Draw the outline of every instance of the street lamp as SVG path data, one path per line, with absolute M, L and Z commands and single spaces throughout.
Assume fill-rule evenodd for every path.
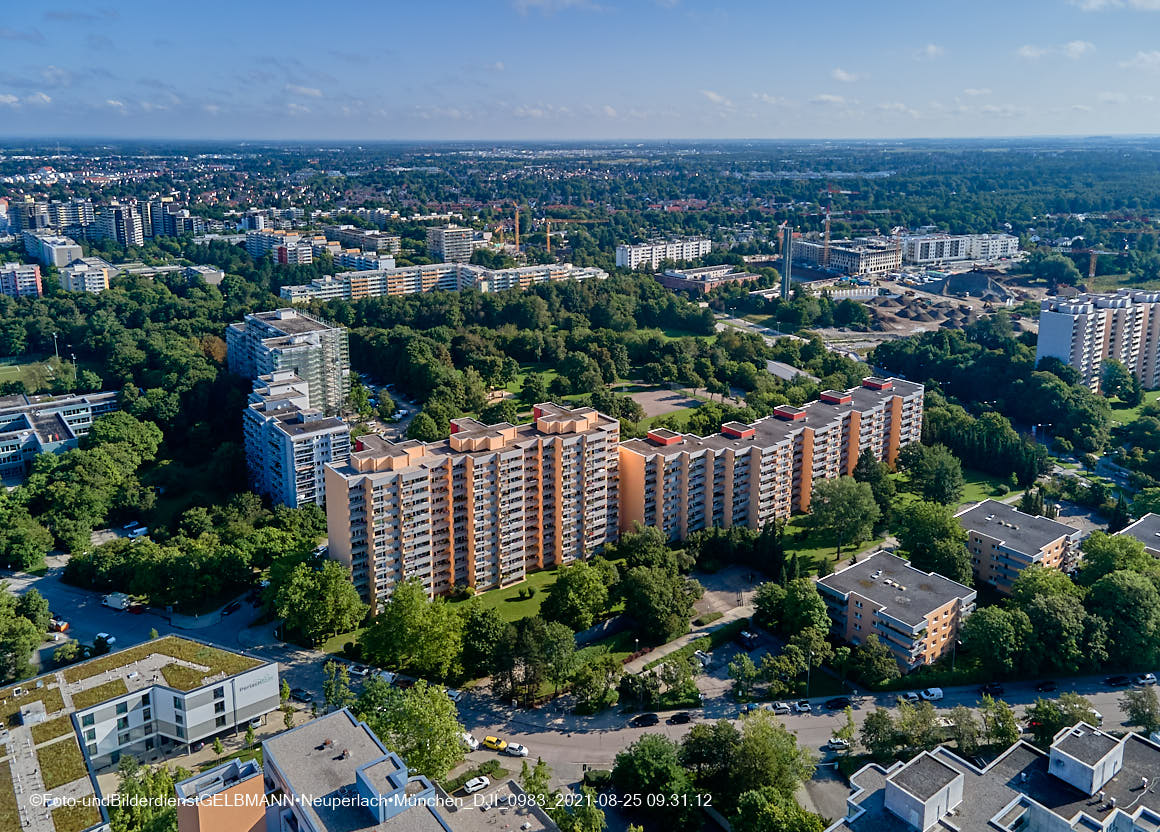
M 812 645 L 809 649 L 809 655 L 807 663 L 807 681 L 805 695 L 807 699 L 809 698 L 810 682 L 810 678 L 812 663 Z

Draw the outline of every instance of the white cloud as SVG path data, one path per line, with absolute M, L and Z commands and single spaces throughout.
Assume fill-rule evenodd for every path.
M 25 99 L 26 103 L 37 105 L 46 105 L 52 102 L 52 98 L 43 92 L 38 91 L 29 96 Z
M 122 101 L 115 99 L 108 99 L 104 102 L 105 106 L 118 112 L 123 115 L 127 113 L 126 105 Z
M 1082 112 L 1089 112 L 1093 109 L 1090 106 L 1081 104 L 1073 104 L 1071 107 L 1072 110 Z
M 916 52 L 916 58 L 922 60 L 932 60 L 943 55 L 946 50 L 940 45 L 932 43 L 928 43 Z
M 1020 47 L 1015 51 L 1019 57 L 1030 60 L 1035 60 L 1049 53 L 1050 49 L 1028 44 Z
M 895 101 L 896 102 L 888 102 L 877 105 L 877 109 L 886 112 L 893 112 L 907 115 L 913 118 L 918 118 L 920 113 L 903 103 Z
M 605 116 L 609 118 L 614 118 L 617 116 L 617 112 L 615 108 L 610 105 L 606 104 L 602 107 L 602 111 Z
M 14 106 L 18 106 L 19 102 L 19 98 L 17 96 L 9 94 L 0 94 L 0 105 Z
M 731 108 L 734 106 L 732 101 L 725 96 L 715 91 L 702 89 L 700 92 L 705 98 L 714 103 L 726 108 Z
M 504 62 L 500 61 L 495 62 L 490 64 L 485 68 L 498 72 L 504 72 L 505 66 Z
M 1077 59 L 1094 50 L 1095 46 L 1091 42 L 1080 40 L 1073 40 L 1063 46 L 1063 51 L 1066 56 L 1073 59 Z
M 978 97 L 991 95 L 992 91 L 990 88 L 967 88 L 963 90 L 963 94 L 970 97 Z
M 780 105 L 786 103 L 785 99 L 781 97 L 771 95 L 764 92 L 760 93 L 754 92 L 752 95 L 753 99 L 761 103 L 771 105 Z
M 221 109 L 219 105 L 213 104 L 205 104 L 202 109 L 206 112 L 211 115 L 217 115 Z
M 303 86 L 292 84 L 287 84 L 284 91 L 300 96 L 316 98 L 321 98 L 323 94 L 321 90 L 317 88 Z
M 1160 11 L 1160 0 L 1071 0 L 1072 4 L 1085 11 L 1094 12 L 1117 8 L 1128 7 L 1136 10 L 1149 11 Z
M 842 96 L 831 94 L 820 94 L 811 99 L 811 103 L 835 106 L 841 106 L 846 104 L 846 99 Z
M 1098 100 L 1102 103 L 1125 104 L 1128 102 L 1128 95 L 1122 92 L 1103 91 L 1098 96 Z
M 1151 51 L 1138 51 L 1133 58 L 1120 62 L 1120 67 L 1124 68 L 1154 70 L 1160 69 L 1160 50 L 1153 50 Z
M 831 76 L 834 80 L 845 83 L 857 82 L 860 76 L 855 73 L 849 72 L 839 67 L 835 67 L 831 72 Z

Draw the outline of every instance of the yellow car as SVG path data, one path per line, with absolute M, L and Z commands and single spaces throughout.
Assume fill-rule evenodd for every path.
M 484 747 L 495 751 L 504 751 L 507 747 L 507 743 L 505 740 L 492 736 L 486 736 L 482 743 Z

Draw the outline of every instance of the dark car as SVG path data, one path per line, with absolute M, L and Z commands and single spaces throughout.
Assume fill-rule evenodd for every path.
M 751 631 L 743 630 L 738 635 L 736 640 L 745 650 L 752 650 L 758 646 L 759 638 L 757 634 Z
M 147 609 L 145 605 L 137 603 L 131 604 L 128 608 L 128 613 L 138 615 L 145 613 Z
M 986 695 L 993 696 L 1001 696 L 1004 692 L 1003 686 L 997 682 L 989 682 L 980 687 L 979 692 Z
M 851 698 L 842 696 L 843 697 L 836 697 L 826 701 L 824 704 L 826 709 L 831 710 L 843 710 L 848 707 L 852 707 L 853 704 Z
M 415 680 L 404 678 L 397 678 L 393 685 L 399 689 L 404 690 L 412 688 L 415 684 Z
M 692 716 L 687 712 L 679 712 L 670 716 L 667 721 L 668 723 L 673 725 L 686 724 L 692 721 Z
M 224 607 L 221 614 L 225 616 L 229 615 L 238 610 L 242 603 L 238 601 L 234 601 Z
M 644 713 L 633 717 L 629 722 L 630 727 L 646 727 L 658 725 L 661 718 L 655 713 Z
M 1106 685 L 1110 687 L 1126 687 L 1130 685 L 1131 681 L 1129 677 L 1122 675 L 1109 676 L 1104 680 Z
M 1052 692 L 1057 690 L 1058 686 L 1056 682 L 1051 680 L 1045 680 L 1036 685 L 1036 691 L 1041 692 Z
M 313 695 L 308 690 L 301 688 L 292 688 L 290 691 L 290 698 L 295 701 L 305 704 L 310 704 L 313 700 Z

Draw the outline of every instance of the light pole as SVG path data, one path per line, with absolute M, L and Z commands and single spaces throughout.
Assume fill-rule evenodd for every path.
M 809 657 L 807 663 L 807 681 L 805 694 L 805 698 L 809 699 L 810 681 L 812 662 L 812 645 L 809 649 Z
M 58 333 L 54 332 L 53 334 L 54 344 L 54 353 L 57 360 L 59 363 L 59 352 L 57 338 Z

